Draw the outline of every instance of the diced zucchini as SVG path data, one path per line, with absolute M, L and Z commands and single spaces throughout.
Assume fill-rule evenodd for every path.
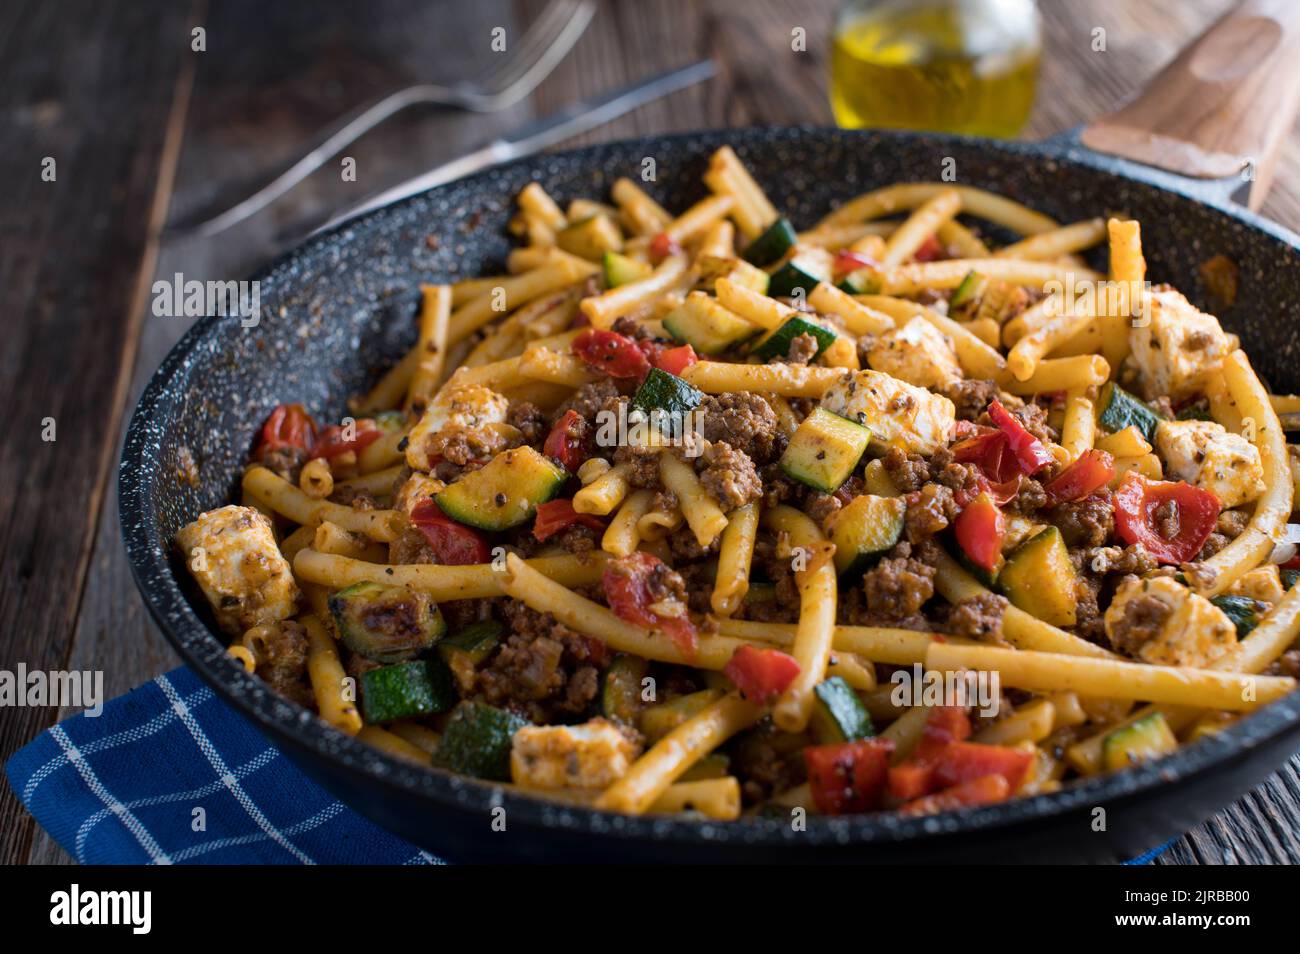
M 751 242 L 744 252 L 744 259 L 755 266 L 763 267 L 777 261 L 783 256 L 796 244 L 797 234 L 789 221 L 781 216 L 762 233 Z
M 903 532 L 907 501 L 901 497 L 882 497 L 867 494 L 857 497 L 832 515 L 829 533 L 836 548 L 834 558 L 837 571 L 841 576 L 855 578 L 861 575 L 883 554 L 897 544 Z
M 658 411 L 663 412 L 671 418 L 682 418 L 701 403 L 704 397 L 703 393 L 679 377 L 658 368 L 651 368 L 645 379 L 633 396 L 630 406 L 648 413 Z
M 721 689 L 706 689 L 701 691 L 678 697 L 669 702 L 651 706 L 642 710 L 638 718 L 638 726 L 648 743 L 652 744 L 657 741 L 687 720 L 718 700 L 726 693 Z
M 653 267 L 647 263 L 641 262 L 616 252 L 607 251 L 602 258 L 606 287 L 612 288 L 648 277 L 653 271 Z
M 1153 443 L 1157 426 L 1163 418 L 1151 407 L 1113 382 L 1108 382 L 1103 388 L 1100 395 L 1098 423 L 1111 432 L 1116 432 L 1133 425 L 1141 432 L 1148 442 Z
M 722 353 L 729 348 L 754 336 L 759 330 L 755 325 L 734 314 L 703 292 L 692 292 L 683 304 L 672 310 L 663 320 L 664 329 L 677 341 L 690 344 L 701 354 L 712 355 Z
M 458 660 L 462 660 L 470 666 L 475 666 L 483 662 L 499 644 L 505 632 L 505 625 L 498 621 L 489 619 L 472 624 L 445 638 L 438 643 L 438 650 L 444 661 L 452 665 Z
M 1254 629 L 1269 610 L 1269 604 L 1249 597 L 1232 595 L 1219 595 L 1211 598 L 1210 602 L 1219 608 L 1234 624 L 1238 637 L 1244 637 Z
M 339 591 L 329 598 L 328 603 L 341 640 L 351 650 L 377 662 L 392 663 L 407 661 L 435 644 L 446 633 L 446 623 L 437 606 L 426 593 L 401 586 L 387 586 L 363 580 Z
M 381 723 L 416 716 L 429 715 L 450 709 L 458 700 L 450 672 L 442 659 L 420 660 L 365 671 L 361 677 L 362 707 L 366 723 Z
M 761 269 L 742 259 L 714 256 L 700 256 L 694 263 L 700 277 L 697 281 L 696 288 L 712 293 L 718 278 L 726 278 L 735 284 L 749 289 L 761 294 L 766 294 L 769 282 L 769 275 Z
M 837 340 L 836 332 L 803 316 L 792 316 L 754 345 L 752 354 L 764 362 L 774 358 L 783 358 L 788 355 L 791 343 L 801 335 L 808 334 L 815 338 L 818 346 L 814 358 Z
M 829 280 L 831 273 L 831 255 L 820 249 L 805 249 L 791 258 L 770 276 L 767 294 L 772 297 L 794 297 L 799 294 L 806 298 L 820 282 Z
M 527 522 L 535 513 L 536 505 L 550 500 L 560 492 L 567 478 L 564 470 L 531 447 L 525 446 L 501 452 L 483 468 L 464 474 L 436 497 L 439 507 L 452 519 L 484 530 L 499 531 Z
M 684 782 L 723 778 L 730 774 L 730 760 L 726 754 L 716 752 L 699 760 L 680 776 L 677 781 Z
M 855 469 L 870 440 L 870 431 L 862 426 L 821 408 L 816 408 L 797 428 L 780 460 L 780 466 L 785 474 L 824 493 L 833 493 Z
M 1214 421 L 1213 415 L 1203 406 L 1199 404 L 1192 404 L 1178 411 L 1175 416 L 1175 419 L 1181 421 L 1193 420 L 1200 421 Z
M 1103 766 L 1106 771 L 1115 771 L 1175 751 L 1179 744 L 1161 712 L 1154 712 L 1128 725 L 1117 729 L 1104 737 L 1102 745 Z
M 452 712 L 433 755 L 433 764 L 463 774 L 494 781 L 509 781 L 511 744 L 514 733 L 530 723 L 520 717 L 503 709 L 472 701 L 461 701 Z
M 998 585 L 1015 606 L 1046 622 L 1059 626 L 1073 626 L 1076 621 L 1076 575 L 1060 531 L 1051 525 L 1030 538 L 1012 553 L 998 576 Z
M 618 654 L 605 672 L 601 695 L 602 712 L 607 718 L 629 725 L 635 724 L 637 714 L 641 707 L 642 682 L 648 673 L 649 664 L 644 658 L 626 654 Z
M 985 280 L 978 272 L 970 270 L 955 290 L 950 300 L 950 308 L 958 308 L 971 304 L 979 294 Z
M 1280 575 L 1281 581 L 1284 589 L 1289 591 L 1296 583 L 1300 578 L 1300 570 L 1292 569 L 1280 569 Z
M 560 249 L 590 261 L 601 262 L 606 253 L 618 253 L 623 247 L 623 235 L 616 223 L 607 215 L 594 215 L 563 229 L 556 234 L 556 243 Z
M 879 274 L 874 268 L 864 267 L 848 274 L 841 279 L 839 287 L 852 295 L 878 294 L 880 290 Z
M 836 676 L 826 679 L 814 688 L 814 702 L 809 726 L 818 745 L 823 745 L 857 741 L 874 736 L 875 732 L 870 716 L 855 692 L 841 677 Z

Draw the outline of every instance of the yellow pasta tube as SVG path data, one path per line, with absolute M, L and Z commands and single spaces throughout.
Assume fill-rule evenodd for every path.
M 623 463 L 612 467 L 576 493 L 572 501 L 575 512 L 592 514 L 603 516 L 612 512 L 626 497 L 630 488 L 627 478 L 630 468 L 629 464 Z
M 1017 380 L 1026 381 L 1032 376 L 1039 361 L 1056 348 L 1070 340 L 1096 318 L 1094 308 L 1095 296 L 1089 296 L 1078 299 L 1072 311 L 1063 313 L 1059 311 L 1061 298 L 1056 295 L 1049 295 L 1043 302 L 1056 302 L 1056 313 L 1041 325 L 1017 340 L 1007 355 L 1007 366 Z
M 947 247 L 956 251 L 959 257 L 974 258 L 988 257 L 990 252 L 986 244 L 973 232 L 956 219 L 951 219 L 940 224 L 937 233 L 939 240 Z
M 709 548 L 727 526 L 727 518 L 717 503 L 704 489 L 692 466 L 683 461 L 669 450 L 660 454 L 659 459 L 661 479 L 665 487 L 677 496 L 682 513 L 701 547 Z
M 629 555 L 636 550 L 640 540 L 638 521 L 649 511 L 654 496 L 651 491 L 642 489 L 634 492 L 627 496 L 602 537 L 601 547 L 604 551 L 620 557 Z
M 625 178 L 617 179 L 611 189 L 611 196 L 617 204 L 634 232 L 644 236 L 652 236 L 665 230 L 672 220 L 672 216 L 650 197 L 632 180 Z
M 299 488 L 305 495 L 314 500 L 320 500 L 332 495 L 334 488 L 334 481 L 329 462 L 323 458 L 313 458 L 303 465 L 299 477 Z
M 881 263 L 881 270 L 889 271 L 906 262 L 928 238 L 935 234 L 940 225 L 956 216 L 961 208 L 961 194 L 955 189 L 950 188 L 937 193 L 917 207 L 908 218 L 888 239 L 884 258 Z
M 764 515 L 765 526 L 786 537 L 791 546 L 803 550 L 808 565 L 795 574 L 800 594 L 800 613 L 791 654 L 800 667 L 799 673 L 774 704 L 772 716 L 778 727 L 791 732 L 803 731 L 810 717 L 815 686 L 824 679 L 833 641 L 838 598 L 835 568 L 828 555 L 818 559 L 818 551 L 826 546 L 825 536 L 808 516 L 788 506 L 777 506 Z
M 731 148 L 724 145 L 711 156 L 708 170 L 703 177 L 705 184 L 713 191 L 722 195 L 729 195 L 736 201 L 730 213 L 746 236 L 752 240 L 763 232 L 777 217 L 777 212 L 760 187 Z
M 884 187 L 864 194 L 843 204 L 820 221 L 817 228 L 845 225 L 895 214 L 918 206 L 941 192 L 954 189 L 960 194 L 963 210 L 967 213 L 1006 227 L 1022 235 L 1030 235 L 1058 228 L 1058 223 L 1049 217 L 1010 199 L 976 187 L 954 185 L 950 183 L 905 183 Z
M 454 310 L 448 320 L 447 341 L 453 342 L 459 341 L 506 312 L 522 306 L 535 298 L 560 290 L 584 277 L 584 270 L 568 259 L 560 259 L 553 264 L 504 279 L 485 293 Z
M 735 254 L 734 243 L 734 226 L 728 220 L 720 220 L 712 225 L 702 239 L 697 252 L 698 257 L 710 256 L 720 258 L 733 258 Z
M 1052 703 L 1046 699 L 1035 699 L 1016 708 L 1014 712 L 982 729 L 972 737 L 972 741 L 985 744 L 1010 746 L 1025 742 L 1037 743 L 1048 737 L 1052 733 L 1056 718 L 1055 709 Z
M 718 303 L 739 316 L 767 330 L 775 329 L 791 317 L 800 314 L 796 310 L 752 289 L 724 277 L 715 281 L 715 291 Z
M 420 359 L 409 386 L 406 401 L 406 408 L 419 404 L 426 404 L 433 395 L 442 377 L 448 341 L 448 330 L 452 304 L 452 295 L 450 285 L 421 285 L 422 301 L 419 336 L 416 347 L 420 354 Z
M 404 586 L 427 593 L 436 601 L 493 597 L 503 595 L 502 579 L 506 573 L 491 564 L 454 565 L 412 564 L 396 565 L 377 564 L 346 557 L 321 553 L 309 548 L 298 552 L 293 565 L 295 575 L 304 581 L 337 590 L 362 581 L 394 586 Z M 564 555 L 533 558 L 527 562 L 537 575 L 557 581 L 557 585 L 581 586 L 599 583 L 605 563 L 605 554 L 595 552 L 584 555 Z
M 326 500 L 313 500 L 296 487 L 266 468 L 255 464 L 245 472 L 242 483 L 243 490 L 279 514 L 303 525 L 328 520 L 348 530 L 360 532 L 382 542 L 390 542 L 400 536 L 405 520 L 399 512 L 391 510 L 358 510 Z
M 362 727 L 356 736 L 357 739 L 385 753 L 409 762 L 427 767 L 430 763 L 430 755 L 400 736 L 374 725 L 367 725 Z
M 1296 681 L 1290 678 L 1228 673 L 1207 669 L 1161 666 L 986 646 L 962 646 L 936 642 L 927 650 L 926 669 L 954 672 L 962 669 L 996 671 L 1005 685 L 1037 692 L 1072 691 L 1101 698 L 1143 700 L 1182 705 L 1197 705 L 1233 711 L 1250 711 L 1293 690 Z
M 550 229 L 558 231 L 568 224 L 564 213 L 539 183 L 531 182 L 519 194 L 518 201 L 522 210 L 546 224 Z
M 648 277 L 612 288 L 599 296 L 584 299 L 579 306 L 595 328 L 608 329 L 618 317 L 622 317 L 641 307 L 675 286 L 685 275 L 687 268 L 686 258 L 682 255 L 670 255 L 661 262 Z
M 712 704 L 674 729 L 638 759 L 624 776 L 602 793 L 595 803 L 596 808 L 630 814 L 643 814 L 692 765 L 738 732 L 753 725 L 763 713 L 759 707 L 732 693 Z
M 672 241 L 684 244 L 701 234 L 729 213 L 736 202 L 730 195 L 714 195 L 701 200 L 668 225 L 662 232 Z
M 757 503 L 750 503 L 731 511 L 720 543 L 718 567 L 710 605 L 716 614 L 723 617 L 731 616 L 740 606 L 749 588 L 749 577 L 759 518 L 759 508 Z
M 1112 219 L 1107 224 L 1109 238 L 1110 278 L 1116 284 L 1119 294 L 1114 314 L 1107 314 L 1102 324 L 1103 338 L 1103 353 L 1113 369 L 1117 371 L 1130 350 L 1130 320 L 1139 310 L 1145 297 L 1145 276 L 1146 268 L 1141 243 L 1140 226 L 1137 221 Z
M 734 391 L 770 392 L 787 397 L 810 397 L 819 398 L 833 385 L 841 381 L 848 372 L 842 369 L 828 368 L 812 365 L 803 366 L 786 364 L 751 365 L 726 362 L 699 361 L 686 368 L 681 376 L 695 387 L 707 393 L 718 394 Z
M 972 333 L 969 328 L 918 303 L 891 296 L 870 295 L 854 297 L 868 306 L 890 315 L 897 321 L 901 322 L 916 316 L 922 317 L 952 340 L 962 369 L 970 378 L 985 379 L 1001 379 L 1005 374 L 1006 362 L 997 350 Z
M 1107 235 L 1106 222 L 1100 218 L 1094 218 L 1036 234 L 1011 245 L 1003 247 L 995 253 L 995 257 L 1014 258 L 1029 260 L 1053 260 L 1065 255 L 1091 247 L 1101 242 Z
M 842 318 L 847 329 L 856 335 L 871 334 L 881 334 L 895 327 L 895 320 L 889 315 L 866 306 L 845 291 L 826 282 L 819 282 L 808 296 L 808 303 L 819 312 L 835 314 Z
M 1027 396 L 1047 392 L 1098 387 L 1106 382 L 1110 373 L 1110 367 L 1103 356 L 1097 355 L 1079 355 L 1065 358 L 1044 359 L 1038 362 L 1031 376 L 1024 380 L 1019 380 L 1008 374 L 1003 376 L 1000 383 L 1010 393 Z
M 590 370 L 586 363 L 574 355 L 558 353 L 536 345 L 531 345 L 525 349 L 518 366 L 519 373 L 533 379 L 575 388 L 598 380 L 598 376 Z
M 740 817 L 741 799 L 739 782 L 735 777 L 727 776 L 722 778 L 682 782 L 671 785 L 651 804 L 649 813 L 674 813 L 693 811 L 717 820 L 729 821 Z
M 1087 392 L 1082 389 L 1072 389 L 1067 392 L 1062 431 L 1062 444 L 1069 454 L 1069 460 L 1073 461 L 1086 451 L 1092 448 L 1095 439 L 1096 425 L 1093 403 L 1087 396 Z
M 1063 288 L 1073 287 L 1081 282 L 1098 282 L 1102 276 L 1091 270 L 1060 266 L 1054 263 L 997 258 L 957 259 L 903 265 L 880 275 L 880 292 L 887 295 L 914 295 L 929 289 L 955 289 L 970 271 L 975 271 L 992 279 L 1039 289 L 1058 283 Z
M 349 735 L 356 735 L 362 727 L 362 721 L 352 693 L 345 692 L 345 672 L 333 639 L 316 615 L 307 615 L 300 618 L 308 637 L 307 671 L 320 716 L 326 723 Z
M 1202 565 L 1214 572 L 1213 583 L 1197 590 L 1207 597 L 1224 592 L 1236 579 L 1260 563 L 1280 540 L 1292 510 L 1294 490 L 1284 432 L 1269 402 L 1267 392 L 1255 374 L 1244 351 L 1236 350 L 1224 358 L 1222 374 L 1224 383 L 1244 422 L 1250 421 L 1250 426 L 1242 429 L 1255 432 L 1253 441 L 1259 450 L 1263 467 L 1266 490 L 1256 503 L 1250 523 L 1244 532 Z

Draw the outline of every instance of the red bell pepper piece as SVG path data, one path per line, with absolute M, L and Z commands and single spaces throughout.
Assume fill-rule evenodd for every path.
M 597 531 L 605 529 L 605 523 L 595 515 L 576 513 L 570 499 L 557 499 L 537 505 L 533 534 L 540 543 L 573 525 L 585 526 Z
M 264 422 L 258 443 L 253 454 L 254 459 L 262 461 L 267 453 L 290 447 L 296 448 L 310 455 L 313 451 L 316 442 L 317 426 L 302 404 L 279 404 Z
M 1054 459 L 1039 440 L 1032 435 L 999 401 L 995 400 L 989 404 L 988 412 L 992 421 L 1007 438 L 1009 448 L 1024 473 L 1031 476 L 1046 466 L 1053 463 Z
M 410 522 L 422 532 L 437 556 L 439 563 L 446 565 L 464 565 L 489 563 L 490 551 L 486 538 L 479 531 L 461 524 L 446 516 L 433 499 L 425 499 L 416 504 L 411 513 Z
M 1011 747 L 967 742 L 952 742 L 935 758 L 933 780 L 937 788 L 947 788 L 988 775 L 1000 775 L 1006 780 L 1011 791 L 1015 791 L 1024 779 L 1034 757 L 1032 752 Z
M 658 572 L 664 564 L 654 555 L 641 551 L 637 551 L 627 556 L 609 560 L 602 575 L 602 584 L 609 607 L 619 617 L 636 625 L 665 632 L 689 656 L 693 656 L 698 646 L 698 635 L 695 625 L 685 613 L 679 616 L 660 615 L 649 607 L 653 600 L 649 591 L 648 581 L 652 573 Z
M 1082 499 L 1108 484 L 1116 475 L 1112 456 L 1107 452 L 1089 448 L 1044 487 L 1050 505 Z
M 323 457 L 331 460 L 349 451 L 359 454 L 367 447 L 381 436 L 382 432 L 373 419 L 366 418 L 357 420 L 351 426 L 351 438 L 347 436 L 349 428 L 339 425 L 331 425 L 322 431 L 316 443 L 313 453 L 315 457 Z
M 855 271 L 865 268 L 879 270 L 881 266 L 880 262 L 868 255 L 847 249 L 843 249 L 835 253 L 832 264 L 832 274 L 837 280 Z
M 678 242 L 665 233 L 658 233 L 652 238 L 649 248 L 651 258 L 656 264 L 671 255 L 680 253 L 683 249 Z
M 677 347 L 660 350 L 656 356 L 650 358 L 652 365 L 671 374 L 680 376 L 685 369 L 698 361 L 698 357 L 693 347 L 689 343 Z
M 897 800 L 907 801 L 927 794 L 933 791 L 935 787 L 933 782 L 934 764 L 909 761 L 889 768 L 888 773 L 888 791 L 891 797 Z
M 880 807 L 886 781 L 889 759 L 894 747 L 892 740 L 875 738 L 860 741 L 804 748 L 804 756 L 810 788 L 816 808 L 821 814 L 837 815 L 869 811 Z
M 587 423 L 576 410 L 569 409 L 554 425 L 543 443 L 542 453 L 554 460 L 570 473 L 575 473 L 579 467 L 589 456 L 587 448 Z
M 954 523 L 954 531 L 959 544 L 969 559 L 977 566 L 992 572 L 998 564 L 1006 531 L 1005 518 L 988 493 L 983 492 L 961 510 Z
M 935 757 L 949 744 L 966 740 L 972 734 L 972 727 L 965 709 L 960 706 L 936 706 L 930 712 L 919 743 L 913 753 L 913 759 L 920 761 L 929 761 Z
M 733 682 L 746 700 L 766 706 L 783 693 L 799 674 L 800 667 L 794 658 L 779 650 L 767 648 L 762 649 L 746 644 L 737 649 L 723 670 L 723 674 Z
M 1221 504 L 1212 493 L 1183 482 L 1151 481 L 1130 470 L 1114 494 L 1116 535 L 1127 544 L 1140 544 L 1161 563 L 1175 565 L 1194 559 L 1215 527 Z M 1163 538 L 1157 525 L 1156 512 L 1162 506 L 1171 503 L 1177 508 L 1178 530 L 1172 539 Z
M 997 803 L 1005 800 L 1010 796 L 1011 788 L 1002 775 L 987 775 L 960 784 L 937 794 L 927 796 L 910 801 L 900 807 L 899 812 L 905 815 L 926 815 L 959 808 Z
M 593 368 L 614 378 L 643 378 L 650 368 L 650 362 L 635 340 L 613 331 L 592 328 L 581 332 L 572 342 L 572 352 Z

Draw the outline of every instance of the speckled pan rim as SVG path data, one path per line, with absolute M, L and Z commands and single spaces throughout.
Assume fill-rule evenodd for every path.
M 184 335 L 153 375 L 131 418 L 119 468 L 119 506 L 123 536 L 133 576 L 155 621 L 182 658 L 239 711 L 277 741 L 312 756 L 333 761 L 380 787 L 461 812 L 484 813 L 497 806 L 507 807 L 513 825 L 664 843 L 735 843 L 753 847 L 867 845 L 931 839 L 955 833 L 1012 828 L 1104 804 L 1115 804 L 1232 762 L 1300 723 L 1300 692 L 1268 706 L 1225 731 L 1158 761 L 1120 774 L 1082 780 L 1058 792 L 923 818 L 904 818 L 888 814 L 809 819 L 807 832 L 793 833 L 785 820 L 753 818 L 732 823 L 626 816 L 545 802 L 468 778 L 411 767 L 338 732 L 301 707 L 281 699 L 229 658 L 218 638 L 190 606 L 173 575 L 163 548 L 152 537 L 154 468 L 161 443 L 150 434 L 150 422 L 168 414 L 176 400 L 172 383 L 181 378 L 197 342 L 212 332 L 219 319 L 205 317 Z M 759 145 L 779 140 L 796 143 L 823 138 L 883 138 L 940 150 L 945 144 L 994 150 L 1011 159 L 1060 163 L 1083 172 L 1103 172 L 1196 201 L 1293 251 L 1300 249 L 1300 236 L 1228 202 L 1221 184 L 1200 183 L 1085 150 L 1069 135 L 1045 143 L 989 142 L 958 136 L 869 131 L 850 132 L 833 128 L 760 126 L 734 130 L 693 132 L 605 143 L 565 152 L 566 157 L 582 159 L 652 141 L 702 151 L 724 143 Z M 420 197 L 414 197 L 312 238 L 267 266 L 258 276 L 274 274 L 287 262 L 328 245 L 344 244 L 359 222 L 385 216 Z M 496 171 L 544 163 L 544 155 L 516 161 Z M 461 182 L 486 179 L 487 172 Z

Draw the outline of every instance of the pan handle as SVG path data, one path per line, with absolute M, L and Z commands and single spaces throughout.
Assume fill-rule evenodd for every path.
M 1249 185 L 1249 208 L 1257 210 L 1270 186 L 1279 149 L 1300 105 L 1300 3 L 1295 0 L 1246 0 L 1219 19 L 1161 71 L 1133 101 L 1083 128 L 1081 142 L 1093 150 L 1130 159 L 1194 178 L 1228 180 L 1225 193 L 1246 181 Z

